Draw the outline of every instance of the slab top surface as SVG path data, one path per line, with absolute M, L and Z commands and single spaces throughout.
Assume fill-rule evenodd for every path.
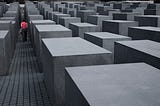
M 39 29 L 37 30 L 41 32 L 50 31 L 71 31 L 71 30 L 61 25 L 36 25 L 36 28 Z
M 88 102 L 90 106 L 106 106 L 107 103 L 107 106 L 159 106 L 160 104 L 160 85 L 159 81 L 160 75 L 160 70 L 153 67 L 144 63 L 132 63 L 130 64 L 124 64 L 110 65 L 90 66 L 78 67 L 66 68 L 66 70 L 68 74 L 72 79 L 79 89 L 82 94 Z
M 0 38 L 3 38 L 7 35 L 8 31 L 6 30 L 0 30 Z
M 105 20 L 105 21 L 109 22 L 122 23 L 132 23 L 137 21 L 133 21 L 123 20 Z
M 160 58 L 160 43 L 149 40 L 136 40 L 132 41 L 118 41 L 116 42 L 120 44 L 131 48 L 142 52 L 156 57 Z
M 88 34 L 102 39 L 112 39 L 125 38 L 131 38 L 126 36 L 125 36 L 112 33 L 106 32 L 89 32 L 85 33 Z
M 106 53 L 110 54 L 111 52 L 102 48 L 87 41 L 78 37 L 73 37 L 75 38 L 52 38 L 42 39 L 45 45 L 48 49 L 52 55 L 53 56 L 64 56 L 79 55 L 95 54 L 101 54 Z
M 160 15 L 136 15 L 139 17 L 144 17 L 148 18 L 146 17 L 151 18 L 149 17 L 154 18 L 158 18 L 156 17 L 160 18 Z
M 41 23 L 56 23 L 54 21 L 50 20 L 32 20 L 32 23 L 36 24 Z
M 75 17 L 61 17 L 61 19 L 79 19 L 81 18 Z
M 111 16 L 101 15 L 90 15 L 88 16 L 97 17 L 109 17 Z
M 142 30 L 155 31 L 160 32 L 160 27 L 155 27 L 147 26 L 144 26 L 140 27 L 132 27 L 130 28 L 142 29 Z
M 88 23 L 70 23 L 73 25 L 80 27 L 95 27 L 96 25 Z
M 11 22 L 8 20 L 0 20 L 0 23 L 4 23 L 2 24 L 7 23 L 7 24 Z

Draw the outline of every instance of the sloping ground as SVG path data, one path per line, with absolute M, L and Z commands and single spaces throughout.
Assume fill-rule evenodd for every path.
M 14 57 L 11 64 L 9 71 L 9 75 L 7 76 L 0 76 L 0 106 L 49 106 L 51 105 L 47 94 L 45 85 L 43 79 L 43 74 L 38 71 L 39 70 L 37 61 L 33 51 L 33 49 L 30 42 L 22 43 L 24 42 L 18 42 L 17 45 L 15 52 Z

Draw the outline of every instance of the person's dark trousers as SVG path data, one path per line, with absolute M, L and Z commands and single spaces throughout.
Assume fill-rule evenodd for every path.
M 27 30 L 25 29 L 23 29 L 23 42 L 27 41 Z

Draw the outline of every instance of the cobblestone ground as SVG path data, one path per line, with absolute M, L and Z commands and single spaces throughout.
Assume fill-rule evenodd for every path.
M 0 76 L 0 106 L 49 106 L 51 105 L 47 94 L 45 85 L 43 79 L 43 74 L 38 71 L 39 70 L 36 58 L 34 54 L 33 49 L 30 42 L 24 42 L 26 43 L 20 42 L 18 42 L 16 46 L 15 54 L 14 55 L 11 65 L 10 64 L 9 75 L 7 76 Z

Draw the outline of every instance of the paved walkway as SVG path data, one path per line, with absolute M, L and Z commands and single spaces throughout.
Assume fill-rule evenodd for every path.
M 39 72 L 37 61 L 35 56 L 33 52 L 33 49 L 30 42 L 22 43 L 24 42 L 18 42 L 16 48 L 15 52 L 11 65 L 10 64 L 9 75 L 7 76 L 0 76 L 0 106 L 48 106 L 52 105 L 50 104 L 48 96 L 46 92 L 46 88 L 43 79 L 43 74 Z

